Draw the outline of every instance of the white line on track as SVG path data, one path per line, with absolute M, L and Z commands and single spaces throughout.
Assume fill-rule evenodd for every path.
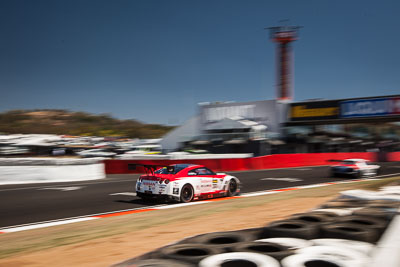
M 195 205 L 211 203 L 213 202 L 207 201 L 200 201 L 198 202 L 182 203 L 178 204 L 163 206 L 164 207 L 159 207 L 156 209 L 168 209 L 180 207 Z
M 73 184 L 68 184 L 68 186 L 73 186 L 90 185 L 94 185 L 107 183 L 111 183 L 130 182 L 134 182 L 137 180 L 135 179 L 128 179 L 130 180 L 126 180 L 108 181 L 103 181 L 87 183 L 78 183 L 74 182 Z M 0 189 L 0 192 L 5 191 L 11 191 L 24 190 L 35 189 L 46 188 L 52 186 L 51 184 L 50 186 L 48 185 L 46 186 L 44 185 L 40 186 L 34 186 L 30 187 L 14 188 L 4 189 Z M 61 182 L 58 184 L 53 186 L 58 186 L 62 184 L 60 183 L 64 183 L 65 184 L 70 182 Z M 52 184 L 56 184 L 54 183 L 49 183 Z
M 113 196 L 118 195 L 131 196 L 137 196 L 137 194 L 133 192 L 121 192 L 119 193 L 113 193 L 108 195 Z
M 74 186 L 70 187 L 53 187 L 41 188 L 37 190 L 52 190 L 65 191 L 63 192 L 68 191 L 73 191 L 78 190 L 83 188 L 84 187 L 77 186 Z
M 249 193 L 243 194 L 242 193 L 241 197 L 248 197 L 259 196 L 271 194 L 279 193 L 279 191 L 262 191 L 260 192 Z
M 301 186 L 302 189 L 313 188 L 321 187 L 330 185 L 328 184 L 316 184 L 314 185 L 309 185 Z
M 45 223 L 41 223 L 30 225 L 17 227 L 13 227 L 5 229 L 0 230 L 0 232 L 9 233 L 13 232 L 17 232 L 21 231 L 28 230 L 43 228 L 52 226 L 61 225 L 79 222 L 92 220 L 96 219 L 100 219 L 99 218 L 93 217 L 83 217 L 85 218 L 81 218 L 66 220 L 53 222 Z

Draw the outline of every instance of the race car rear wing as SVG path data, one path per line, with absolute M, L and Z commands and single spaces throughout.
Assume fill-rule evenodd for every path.
M 137 170 L 137 167 L 142 167 L 145 171 L 148 176 L 150 174 L 154 176 L 154 171 L 160 168 L 164 168 L 162 167 L 168 168 L 168 172 L 174 172 L 175 168 L 174 166 L 158 164 L 128 164 L 128 170 Z

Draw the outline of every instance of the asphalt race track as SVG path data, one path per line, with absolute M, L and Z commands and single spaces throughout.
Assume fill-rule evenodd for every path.
M 134 191 L 135 182 L 139 175 L 108 175 L 106 179 L 93 181 L 58 183 L 11 185 L 0 186 L 0 227 L 6 227 L 88 215 L 130 209 L 141 208 L 147 206 L 157 205 L 161 203 L 147 203 L 135 196 Z M 329 176 L 329 166 L 305 167 L 285 169 L 234 172 L 230 173 L 239 178 L 242 183 L 241 189 L 242 193 L 248 193 L 273 189 L 343 180 L 347 178 L 334 178 Z M 400 173 L 400 162 L 391 162 L 389 163 L 380 163 L 381 167 L 380 176 L 389 177 Z

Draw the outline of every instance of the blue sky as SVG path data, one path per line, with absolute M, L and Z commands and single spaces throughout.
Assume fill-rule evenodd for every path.
M 280 20 L 289 19 L 289 24 L 305 26 L 300 31 L 300 39 L 294 43 L 295 101 L 313 98 L 331 99 L 396 94 L 400 94 L 400 54 L 398 48 L 400 42 L 399 25 L 400 1 L 305 0 L 301 1 L 221 0 L 104 0 L 0 0 L 0 111 L 15 109 L 36 109 L 53 108 L 96 113 L 108 113 L 115 117 L 125 119 L 136 119 L 147 123 L 180 124 L 196 113 L 196 103 L 214 101 L 246 101 L 274 99 L 276 79 L 275 45 L 269 40 L 268 32 L 263 28 L 278 25 Z

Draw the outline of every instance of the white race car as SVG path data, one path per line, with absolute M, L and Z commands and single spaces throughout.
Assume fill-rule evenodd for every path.
M 153 199 L 174 200 L 185 203 L 196 200 L 216 198 L 217 197 L 234 196 L 240 193 L 240 182 L 238 178 L 224 173 L 215 173 L 206 167 L 201 165 L 187 164 L 178 164 L 160 167 L 155 165 L 136 165 L 130 167 L 142 166 L 146 170 L 146 174 L 141 176 L 137 181 L 135 187 L 137 196 L 143 199 Z
M 344 160 L 329 160 L 338 163 L 332 166 L 331 167 L 331 174 L 334 176 L 346 175 L 351 176 L 357 177 L 370 176 L 375 176 L 379 173 L 380 167 L 381 166 L 377 165 L 371 164 L 369 160 L 361 159 L 348 159 Z

